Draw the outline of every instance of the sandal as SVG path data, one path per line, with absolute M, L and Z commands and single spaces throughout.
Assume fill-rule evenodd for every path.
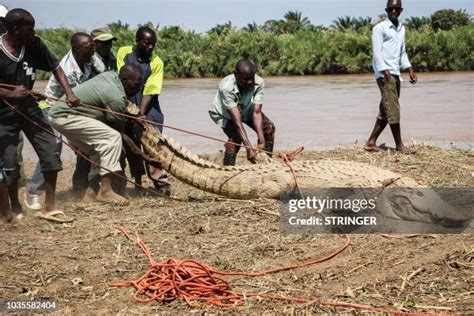
M 76 219 L 68 217 L 67 217 L 63 211 L 57 210 L 56 210 L 44 213 L 40 211 L 36 212 L 35 215 L 36 217 L 54 222 L 61 223 L 69 223 L 74 221 Z

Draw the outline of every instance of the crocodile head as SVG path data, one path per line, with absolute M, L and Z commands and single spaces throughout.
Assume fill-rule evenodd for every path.
M 377 209 L 385 216 L 397 219 L 420 222 L 437 225 L 441 225 L 445 227 L 460 227 L 464 226 L 472 219 L 447 203 L 431 188 L 387 188 L 383 190 L 378 199 Z

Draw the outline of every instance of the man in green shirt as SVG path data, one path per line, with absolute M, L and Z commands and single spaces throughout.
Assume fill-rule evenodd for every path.
M 86 105 L 91 105 L 116 112 L 127 113 L 127 98 L 137 94 L 142 81 L 142 72 L 136 65 L 125 65 L 118 75 L 114 72 L 105 72 L 78 86 L 73 89 L 74 93 L 80 97 L 83 104 L 82 106 L 73 108 L 61 101 L 57 101 L 49 113 L 52 119 L 52 126 L 67 138 L 70 144 L 74 146 L 87 155 L 95 162 L 89 174 L 89 179 L 93 178 L 99 173 L 101 178 L 97 194 L 91 184 L 87 189 L 83 201 L 88 202 L 97 201 L 109 203 L 124 203 L 128 200 L 112 190 L 112 181 L 113 173 L 123 171 L 119 162 L 122 151 L 122 136 L 127 147 L 148 162 L 154 163 L 154 160 L 139 150 L 133 142 L 123 132 L 127 119 L 119 115 L 91 108 Z
M 273 153 L 273 146 L 275 130 L 275 125 L 262 111 L 264 91 L 264 80 L 256 74 L 256 68 L 254 64 L 248 60 L 244 59 L 237 62 L 234 73 L 225 77 L 220 83 L 218 91 L 215 96 L 214 101 L 209 111 L 210 118 L 221 128 L 228 137 L 228 142 L 224 145 L 225 151 L 223 165 L 234 165 L 236 160 L 236 156 L 240 148 L 237 144 L 245 144 L 247 151 L 247 158 L 251 163 L 256 163 L 256 159 L 257 153 L 250 142 L 242 123 L 244 123 L 256 131 L 258 140 L 258 149 Z

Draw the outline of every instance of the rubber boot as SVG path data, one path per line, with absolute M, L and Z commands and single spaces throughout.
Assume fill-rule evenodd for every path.
M 270 157 L 274 156 L 271 154 L 269 154 L 274 152 L 273 151 L 274 144 L 273 141 L 265 141 L 265 150 L 270 153 L 269 153 L 266 154 Z
M 236 161 L 236 157 L 237 155 L 238 154 L 234 153 L 225 152 L 224 154 L 223 165 L 226 166 L 234 166 Z

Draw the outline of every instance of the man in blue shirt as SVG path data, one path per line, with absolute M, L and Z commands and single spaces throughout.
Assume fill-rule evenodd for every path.
M 405 154 L 411 154 L 415 152 L 404 145 L 401 138 L 400 121 L 400 107 L 399 103 L 400 89 L 400 69 L 409 71 L 410 83 L 415 84 L 417 81 L 417 77 L 409 61 L 405 48 L 405 29 L 398 19 L 403 10 L 401 0 L 388 0 L 386 9 L 387 19 L 381 22 L 374 27 L 372 34 L 373 58 L 373 67 L 382 97 L 380 104 L 380 110 L 373 131 L 365 145 L 365 150 L 370 151 L 378 151 L 376 144 L 377 139 L 387 125 L 389 123 L 396 145 L 396 150 Z

